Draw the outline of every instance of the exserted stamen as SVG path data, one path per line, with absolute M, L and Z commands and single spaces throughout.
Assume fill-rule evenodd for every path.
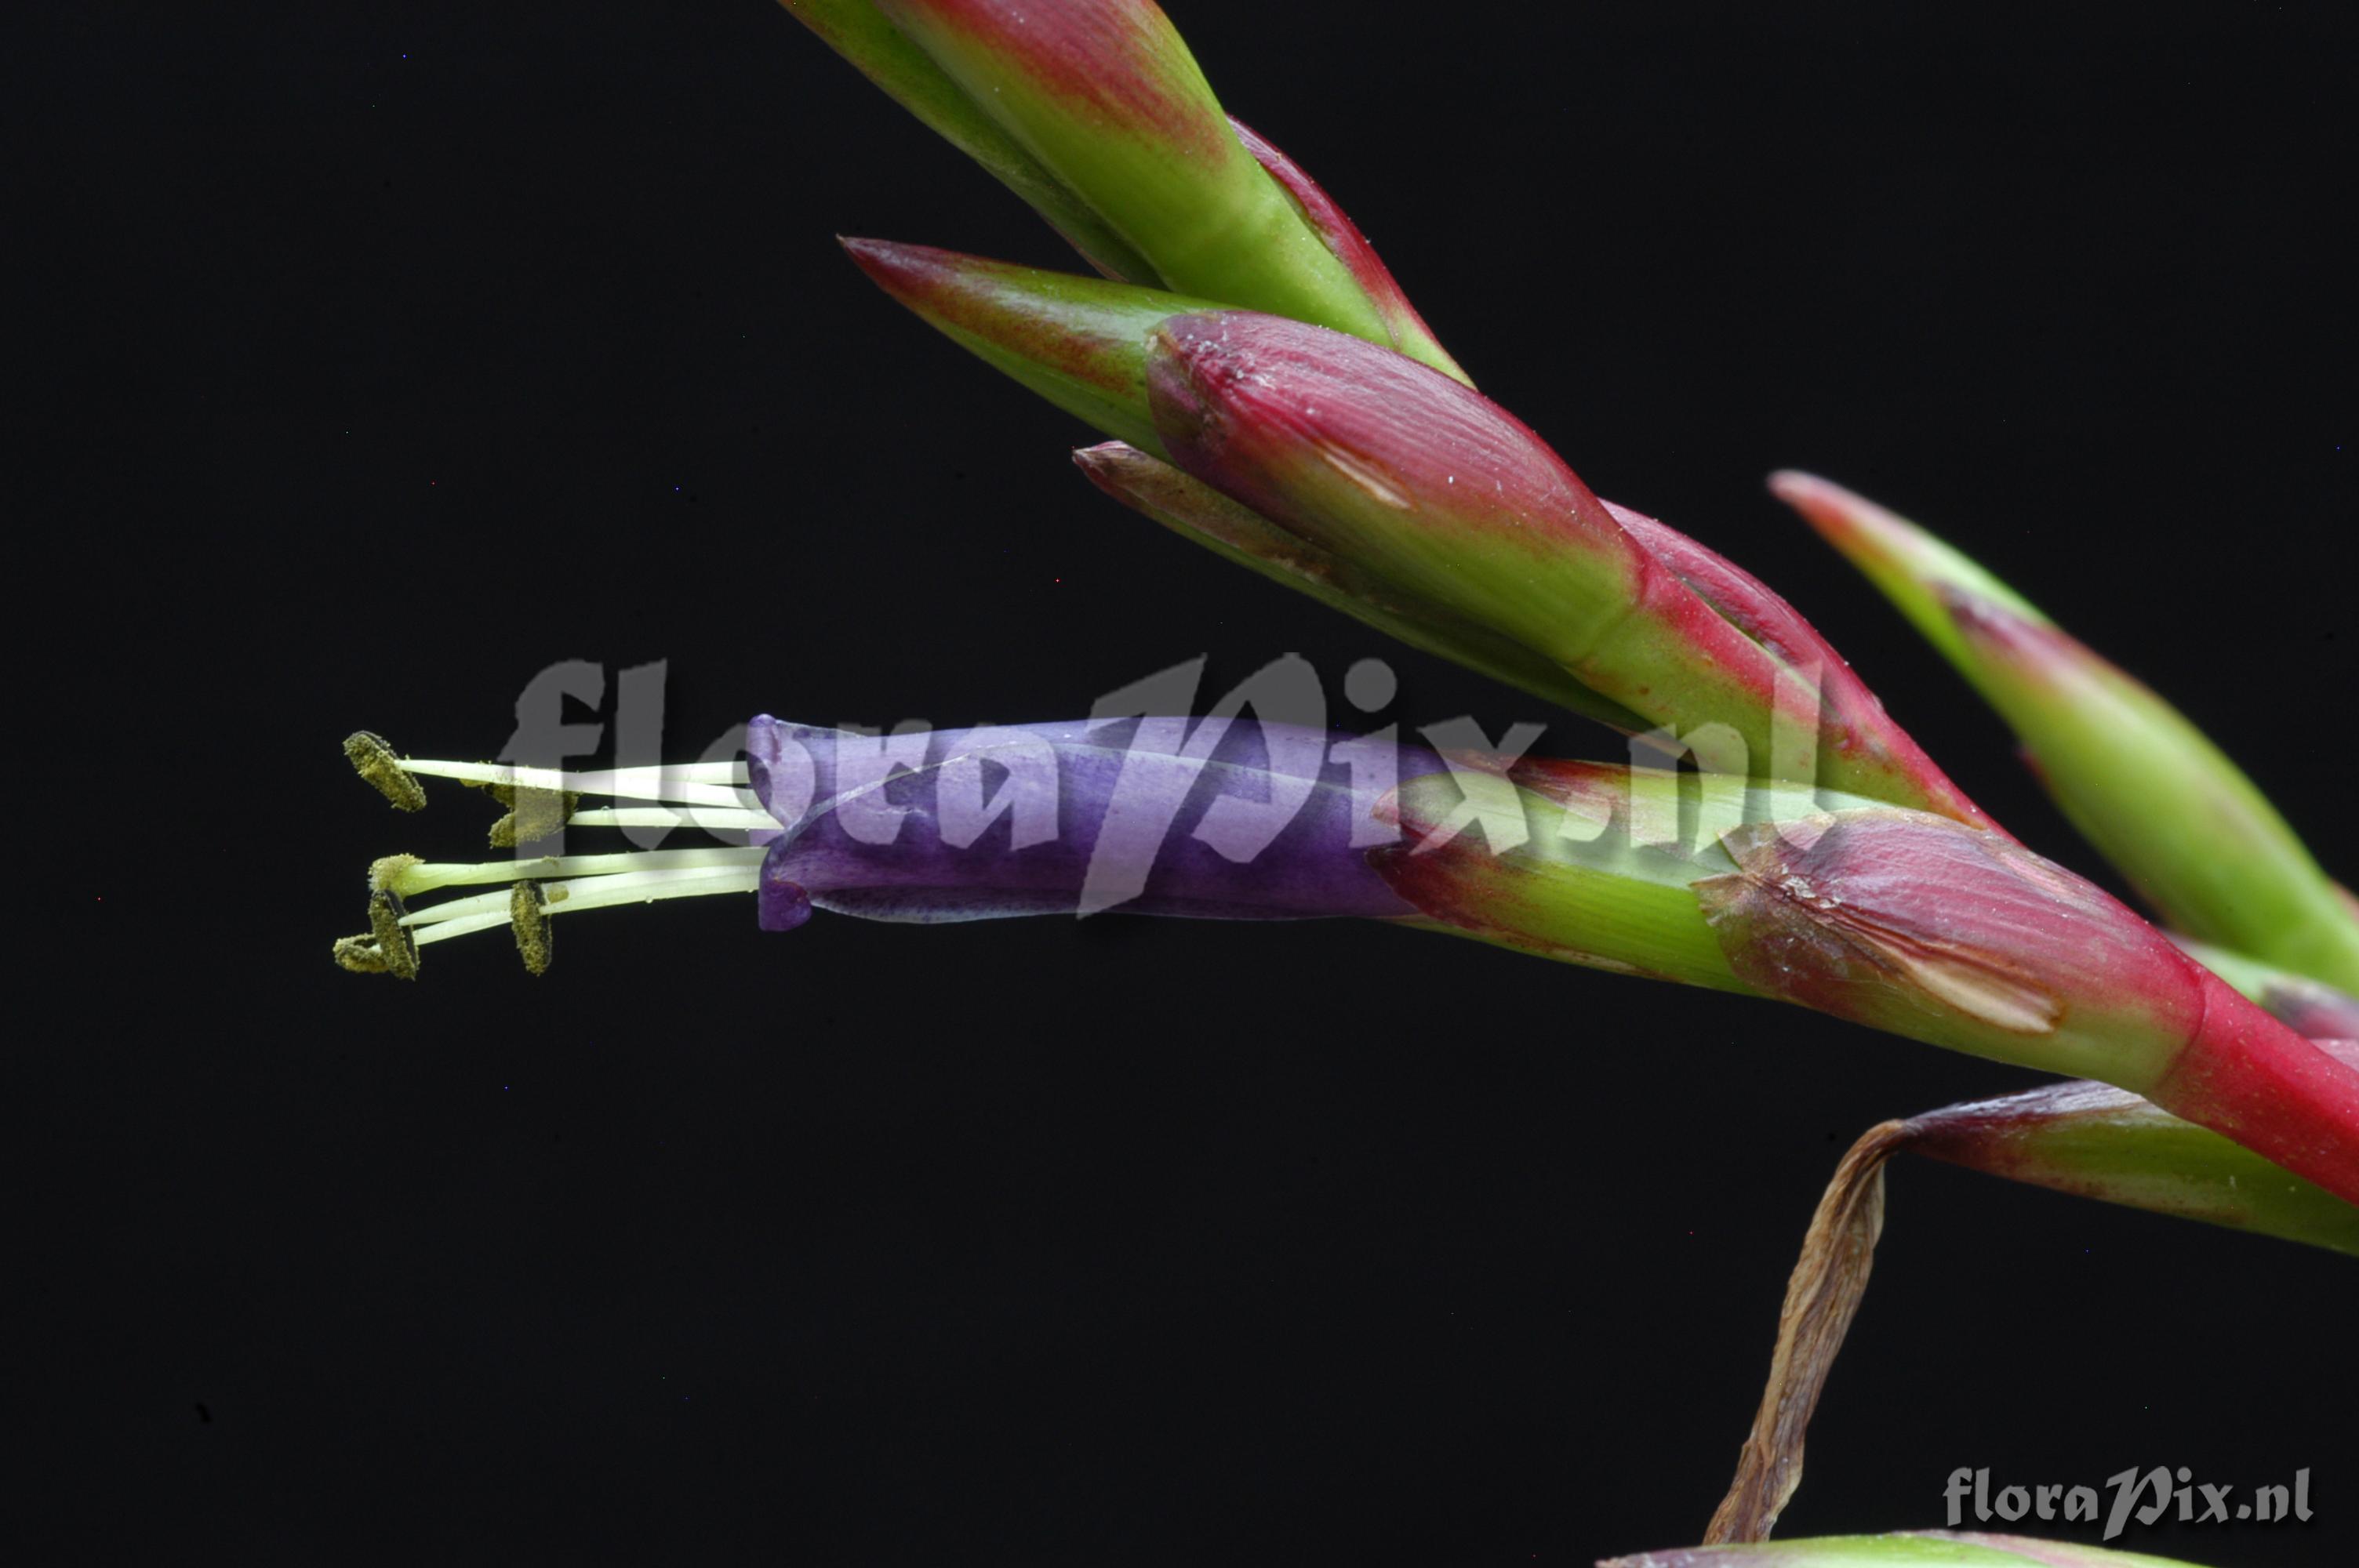
M 552 957 L 551 937 L 545 914 L 547 900 L 539 883 L 525 880 L 515 884 L 510 896 L 510 921 L 514 927 L 519 954 L 528 973 L 537 977 L 546 973 Z
M 388 886 L 372 885 L 369 905 L 370 934 L 337 940 L 332 953 L 339 966 L 360 973 L 388 973 L 408 980 L 418 978 L 419 957 L 416 940 L 403 924 L 407 911 L 397 892 Z
M 582 796 L 578 792 L 544 789 L 531 786 L 495 784 L 488 786 L 495 799 L 510 809 L 489 828 L 488 839 L 491 848 L 506 849 L 538 841 L 559 832 L 568 825 L 578 809 Z
M 643 801 L 668 801 L 684 804 L 744 806 L 756 804 L 746 791 L 748 773 L 740 762 L 710 762 L 665 766 L 643 766 L 576 772 L 503 763 L 467 763 L 429 759 L 402 758 L 397 765 L 409 775 L 440 777 L 479 785 L 532 789 Z
M 408 853 L 383 856 L 370 866 L 370 932 L 336 942 L 332 956 L 347 970 L 416 978 L 420 946 L 473 931 L 511 926 L 527 970 L 545 973 L 552 954 L 548 920 L 554 913 L 712 893 L 755 892 L 763 848 L 712 848 L 578 855 L 551 854 L 474 862 L 430 862 Z M 777 821 L 749 794 L 745 765 L 726 762 L 568 773 L 548 769 L 400 757 L 382 737 L 363 730 L 345 742 L 345 752 L 362 776 L 404 810 L 423 806 L 422 776 L 442 777 L 488 791 L 510 811 L 493 830 L 495 848 L 539 839 L 567 826 L 672 828 L 691 824 L 712 831 L 776 828 Z M 414 911 L 405 901 L 439 889 L 471 884 L 510 884 L 491 892 L 451 898 Z M 592 795 L 658 804 L 576 810 L 581 799 Z
M 616 828 L 652 827 L 669 829 L 690 825 L 712 832 L 776 829 L 777 822 L 767 811 L 733 806 L 694 806 L 679 808 L 666 806 L 591 808 L 574 813 L 571 827 Z
M 341 967 L 354 973 L 385 973 L 387 968 L 373 939 L 367 936 L 349 936 L 336 940 L 332 951 L 332 958 Z
M 407 912 L 399 894 L 389 889 L 374 889 L 370 897 L 370 927 L 387 972 L 405 979 L 416 979 L 419 962 L 416 941 L 403 925 Z
M 541 884 L 541 916 L 632 903 L 718 893 L 744 893 L 756 891 L 763 850 L 718 851 L 736 856 L 734 863 L 680 870 L 640 870 Z M 450 900 L 408 914 L 404 924 L 412 941 L 420 946 L 510 924 L 514 916 L 513 893 L 505 890 Z M 601 858 L 623 860 L 651 861 L 665 852 Z
M 546 855 L 516 860 L 473 862 L 426 862 L 413 856 L 386 857 L 372 867 L 373 879 L 383 873 L 383 884 L 404 895 L 413 896 L 444 887 L 529 881 L 555 882 L 564 880 L 599 878 L 635 872 L 731 872 L 759 866 L 763 852 L 758 849 L 705 848 L 690 849 L 631 851 L 586 855 Z M 411 925 L 431 922 L 434 910 L 451 907 L 444 903 L 411 914 Z
M 414 812 L 425 808 L 425 792 L 383 737 L 364 730 L 354 732 L 343 741 L 343 752 L 362 777 L 381 793 L 398 809 Z
M 419 947 L 471 933 L 513 925 L 528 970 L 541 974 L 549 961 L 546 920 L 556 914 L 710 894 L 755 892 L 758 884 L 762 848 L 656 851 L 462 864 L 428 863 L 405 856 L 386 858 L 379 869 L 405 862 L 371 893 L 371 935 L 342 938 L 334 947 L 335 961 L 353 971 L 416 977 Z M 509 882 L 511 887 L 442 901 L 413 911 L 400 896 L 452 884 Z

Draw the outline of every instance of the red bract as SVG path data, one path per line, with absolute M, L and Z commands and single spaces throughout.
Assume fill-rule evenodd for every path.
M 1155 427 L 1172 461 L 1308 542 L 1527 646 L 1604 697 L 1674 731 L 1707 768 L 1827 784 L 1833 788 L 1986 821 L 1888 719 L 1790 607 L 1709 553 L 1655 524 L 1658 538 L 1677 542 L 1727 593 L 1733 614 L 1725 617 L 1618 518 L 1531 429 L 1478 393 L 1393 352 L 1299 323 L 1241 311 L 1168 319 L 1151 339 L 1147 384 Z M 1809 664 L 1790 665 L 1731 616 L 1787 633 Z M 1821 713 L 1823 674 L 1832 671 L 1836 696 L 1829 713 Z
M 1087 5 L 1044 5 L 1016 0 L 876 0 L 876 8 L 967 84 L 1016 72 L 1030 78 L 1044 99 L 1052 101 L 1067 114 L 1092 121 L 1099 134 L 1150 136 L 1160 146 L 1217 166 L 1235 145 L 1191 57 L 1159 6 L 1140 0 L 1102 0 Z
M 2347 1199 L 2359 1202 L 2359 1073 L 2269 1016 L 2093 884 L 2002 838 L 1919 813 L 1877 811 L 1745 826 L 1723 836 L 1738 873 L 1699 881 L 1695 891 L 1738 976 L 1767 992 L 1875 1027 L 2006 1061 L 2113 1083 L 2226 1136 Z
M 1389 328 L 1395 349 L 1472 384 L 1470 379 L 1446 351 L 1366 237 L 1341 206 L 1296 163 L 1260 135 L 1232 116 L 1230 124 L 1243 146 L 1291 197 L 1306 221 L 1353 277 Z
M 1919 744 L 1888 716 L 1881 700 L 1854 671 L 1850 664 L 1788 601 L 1743 568 L 1659 521 L 1609 501 L 1603 503 L 1622 525 L 1717 611 L 1790 668 L 1810 671 L 1829 714 L 1828 743 L 1843 756 L 1858 758 L 1919 783 L 1931 810 L 1992 830 L 2004 830 L 1952 783 Z

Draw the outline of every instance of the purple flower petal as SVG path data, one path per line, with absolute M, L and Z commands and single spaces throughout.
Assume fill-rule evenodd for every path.
M 1123 912 L 1205 918 L 1275 919 L 1415 914 L 1366 863 L 1366 849 L 1391 841 L 1397 829 L 1375 816 L 1375 802 L 1399 780 L 1444 770 L 1442 759 L 1421 748 L 1246 719 L 1116 719 L 876 736 L 799 725 L 764 716 L 752 720 L 747 745 L 754 791 L 784 829 L 769 838 L 759 900 L 765 929 L 793 929 L 814 906 L 878 920 L 935 923 L 1032 914 Z

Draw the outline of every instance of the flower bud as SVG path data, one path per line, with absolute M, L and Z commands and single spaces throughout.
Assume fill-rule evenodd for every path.
M 1153 421 L 1171 461 L 1328 556 L 1533 651 L 1603 697 L 1675 733 L 1707 770 L 1805 783 L 1934 809 L 1972 809 L 1871 703 L 1843 687 L 1848 672 L 1832 666 L 1850 707 L 1822 713 L 1818 671 L 1792 666 L 1703 598 L 1633 534 L 1528 427 L 1479 394 L 1396 354 L 1299 323 L 1242 312 L 1174 317 L 1154 331 L 1146 379 Z M 1848 730 L 1847 719 L 1871 719 L 1889 733 L 1868 739 Z M 1774 598 L 1746 578 L 1756 608 Z M 1799 623 L 1790 608 L 1775 601 L 1781 623 Z

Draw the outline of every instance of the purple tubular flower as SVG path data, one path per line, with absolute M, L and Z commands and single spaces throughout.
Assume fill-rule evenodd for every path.
M 921 923 L 1108 911 L 1226 920 L 1415 915 L 1367 863 L 1364 851 L 1395 836 L 1373 807 L 1397 782 L 1445 769 L 1434 752 L 1299 726 L 1239 719 L 1125 718 L 874 736 L 794 724 L 764 715 L 751 721 L 746 747 L 753 791 L 781 827 L 754 837 L 767 845 L 758 885 L 760 921 L 765 930 L 794 929 L 815 906 L 873 919 Z

